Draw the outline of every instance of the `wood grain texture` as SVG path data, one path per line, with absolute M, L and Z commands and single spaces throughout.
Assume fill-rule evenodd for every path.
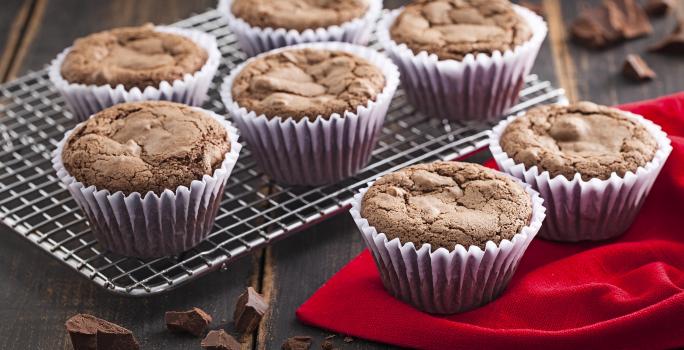
M 149 22 L 157 24 L 165 24 L 174 22 L 215 5 L 215 0 L 147 0 L 143 1 L 133 0 L 95 0 L 91 1 L 73 0 L 37 0 L 44 3 L 44 18 L 34 27 L 35 34 L 31 37 L 23 38 L 22 45 L 26 47 L 26 53 L 19 65 L 15 69 L 17 74 L 23 74 L 29 70 L 40 69 L 65 48 L 71 45 L 76 38 L 95 32 L 119 26 L 134 25 L 140 25 Z
M 167 294 L 151 298 L 133 299 L 110 295 L 77 275 L 4 228 L 0 228 L 0 319 L 12 321 L 0 322 L 0 349 L 71 349 L 63 325 L 64 321 L 75 313 L 88 312 L 123 325 L 133 330 L 145 349 L 176 349 L 197 348 L 200 340 L 168 334 L 163 325 L 163 311 L 198 306 L 211 313 L 215 320 L 213 326 L 232 330 L 232 314 L 235 300 L 247 285 L 252 285 L 271 301 L 271 307 L 257 332 L 244 338 L 243 349 L 279 349 L 284 339 L 296 335 L 310 335 L 316 337 L 312 349 L 320 349 L 320 342 L 329 332 L 300 324 L 295 317 L 294 311 L 328 279 L 365 248 L 349 214 L 343 213 L 232 264 L 226 272 L 213 273 Z M 565 88 L 571 99 L 590 99 L 598 103 L 611 104 L 653 97 L 684 89 L 684 63 L 681 58 L 646 52 L 646 48 L 672 29 L 674 22 L 672 18 L 654 20 L 655 35 L 627 43 L 609 50 L 593 51 L 578 46 L 569 41 L 566 28 L 582 7 L 594 5 L 601 1 L 536 0 L 543 3 L 550 32 L 532 71 L 541 77 Z M 2 63 L 7 55 L 0 56 L 0 72 L 20 74 L 32 69 L 39 69 L 76 38 L 96 31 L 123 25 L 137 25 L 147 22 L 170 23 L 215 5 L 215 1 L 149 0 L 82 1 L 78 0 L 3 0 L 0 4 L 0 29 L 9 30 L 4 38 L 0 38 L 0 47 L 12 46 L 11 53 L 3 72 Z M 639 53 L 660 76 L 654 82 L 635 84 L 622 78 L 619 72 L 623 58 L 629 53 Z M 383 349 L 392 347 L 358 340 L 350 344 L 341 343 L 343 336 L 338 336 L 334 342 L 343 349 Z M 385 5 L 390 8 L 401 6 L 405 0 L 386 0 Z M 22 7 L 28 4 L 25 18 L 21 17 Z M 471 161 L 482 161 L 486 156 L 481 156 Z
M 570 72 L 576 81 L 578 98 L 589 99 L 598 103 L 612 105 L 651 98 L 680 91 L 684 88 L 684 61 L 681 56 L 677 56 L 648 52 L 648 48 L 672 31 L 675 25 L 675 19 L 673 15 L 662 18 L 652 18 L 651 22 L 654 28 L 654 33 L 646 37 L 626 42 L 607 49 L 599 50 L 588 49 L 569 41 L 567 42 L 569 53 L 574 64 L 574 74 Z M 639 54 L 659 76 L 654 81 L 642 83 L 631 82 L 623 77 L 620 72 L 625 58 L 629 54 Z M 583 7 L 597 4 L 598 0 L 589 2 L 550 0 L 551 3 L 558 2 L 562 13 L 563 26 L 567 28 Z
M 12 63 L 14 57 L 25 26 L 30 16 L 31 1 L 17 0 L 7 0 L 2 3 L 2 9 L 0 12 L 0 82 L 7 81 L 7 73 Z

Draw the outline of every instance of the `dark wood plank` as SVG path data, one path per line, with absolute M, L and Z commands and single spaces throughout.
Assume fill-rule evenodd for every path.
M 567 43 L 574 67 L 575 79 L 577 83 L 578 96 L 583 99 L 588 99 L 598 103 L 610 105 L 651 98 L 680 91 L 684 88 L 684 65 L 681 56 L 670 56 L 662 54 L 648 52 L 648 48 L 670 32 L 675 27 L 675 20 L 672 15 L 665 18 L 655 18 L 651 20 L 655 32 L 649 36 L 631 41 L 603 50 L 593 50 L 582 47 L 570 41 Z M 658 74 L 658 78 L 652 82 L 636 83 L 627 80 L 621 76 L 620 71 L 625 57 L 632 53 L 641 55 Z M 569 25 L 583 7 L 596 5 L 601 1 L 597 0 L 581 2 L 552 0 L 561 2 L 562 17 L 565 25 Z
M 266 278 L 266 283 L 272 304 L 270 313 L 261 326 L 257 349 L 278 349 L 286 338 L 297 335 L 309 335 L 315 338 L 313 349 L 320 349 L 320 343 L 330 332 L 301 324 L 296 320 L 295 310 L 336 272 L 365 248 L 363 241 L 354 223 L 348 213 L 342 213 L 307 230 L 275 244 L 268 249 L 265 268 L 270 271 Z M 338 335 L 335 340 L 337 345 L 345 349 L 381 349 L 392 348 L 385 345 L 358 340 L 348 344 L 342 343 L 343 335 Z
M 31 1 L 19 0 L 8 0 L 3 2 L 0 14 L 0 82 L 5 81 L 5 77 L 14 57 L 24 26 L 28 19 L 30 10 Z
M 40 69 L 65 48 L 71 45 L 74 39 L 98 31 L 118 26 L 133 25 L 139 25 L 148 22 L 163 24 L 171 23 L 195 13 L 201 12 L 210 7 L 215 6 L 216 0 L 195 0 L 191 1 L 177 0 L 151 0 L 145 1 L 127 0 L 105 1 L 53 0 L 38 0 L 39 4 L 35 16 L 43 18 L 35 24 L 32 35 L 24 39 L 22 43 L 21 62 L 13 67 L 13 74 L 22 74 L 29 70 Z
M 60 263 L 11 232 L 0 232 L 0 312 L 0 318 L 7 321 L 0 323 L 0 349 L 70 349 L 70 342 L 64 328 L 64 321 L 74 314 L 85 312 L 121 324 L 134 332 L 144 349 L 180 349 L 199 348 L 199 339 L 175 335 L 166 331 L 163 319 L 164 312 L 170 310 L 183 310 L 198 306 L 214 316 L 213 328 L 224 326 L 229 330 L 236 298 L 251 281 L 252 273 L 259 268 L 250 258 L 241 259 L 222 272 L 215 272 L 169 293 L 153 297 L 135 298 L 117 296 L 104 291 L 86 279 L 79 277 Z
M 213 315 L 215 328 L 222 326 L 230 331 L 235 299 L 248 284 L 254 283 L 259 271 L 259 261 L 252 258 L 244 258 L 229 267 L 228 271 L 213 273 L 199 280 L 163 295 L 149 298 L 128 298 L 109 294 L 76 274 L 20 238 L 4 227 L 0 227 L 0 282 L 0 318 L 13 321 L 0 323 L 0 349 L 71 349 L 70 343 L 63 326 L 65 320 L 76 313 L 85 312 L 119 323 L 129 328 L 136 334 L 144 349 L 178 349 L 199 348 L 199 339 L 177 336 L 166 332 L 163 321 L 164 312 L 171 309 L 183 310 L 197 305 Z M 170 23 L 215 5 L 213 1 L 100 1 L 55 0 L 47 2 L 39 0 L 33 11 L 32 27 L 24 31 L 24 37 L 20 40 L 16 63 L 11 68 L 12 74 L 22 74 L 30 69 L 39 69 L 76 38 L 95 31 L 123 25 L 135 25 L 147 22 Z M 15 0 L 3 2 L 0 17 L 4 26 L 6 10 L 12 10 Z M 253 342 L 249 338 L 244 347 L 251 348 Z

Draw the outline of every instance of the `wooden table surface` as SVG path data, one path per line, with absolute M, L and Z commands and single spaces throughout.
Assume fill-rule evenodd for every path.
M 171 335 L 164 329 L 163 311 L 200 307 L 212 314 L 216 321 L 230 330 L 235 298 L 248 286 L 253 286 L 271 300 L 271 308 L 257 332 L 243 341 L 243 348 L 278 349 L 285 338 L 296 335 L 313 335 L 316 339 L 314 350 L 329 332 L 301 325 L 295 318 L 295 310 L 330 277 L 363 249 L 363 244 L 349 214 L 343 213 L 234 263 L 226 271 L 216 272 L 166 294 L 149 298 L 128 298 L 112 295 L 79 276 L 4 227 L 0 229 L 0 349 L 72 349 L 63 322 L 73 314 L 84 312 L 124 325 L 134 332 L 145 349 L 199 349 L 199 339 Z M 583 7 L 600 1 L 542 0 L 550 31 L 533 70 L 542 78 L 564 88 L 570 100 L 586 99 L 609 105 L 650 98 L 684 89 L 684 62 L 678 57 L 647 53 L 645 49 L 674 27 L 674 18 L 654 19 L 655 35 L 602 51 L 591 51 L 572 44 L 568 39 L 567 25 Z M 30 70 L 40 69 L 76 38 L 97 31 L 123 25 L 138 25 L 146 22 L 170 23 L 216 5 L 213 0 L 113 0 L 109 1 L 53 0 L 3 0 L 0 4 L 0 81 L 8 81 Z M 627 82 L 619 73 L 625 54 L 641 53 L 659 75 L 657 80 L 642 84 Z M 339 336 L 337 341 L 344 349 L 383 348 L 388 346 L 358 340 L 343 345 Z M 386 1 L 386 6 L 394 7 L 403 1 Z

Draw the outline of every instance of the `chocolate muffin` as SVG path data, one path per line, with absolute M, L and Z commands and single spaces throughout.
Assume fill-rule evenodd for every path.
M 457 162 L 437 162 L 411 166 L 384 176 L 372 185 L 365 194 L 362 201 L 361 216 L 368 220 L 368 224 L 386 235 L 388 240 L 399 238 L 402 244 L 413 242 L 417 249 L 426 243 L 431 245 L 433 251 L 440 247 L 453 251 L 458 243 L 467 248 L 473 245 L 484 249 L 488 240 L 498 244 L 505 239 L 509 240 L 529 224 L 532 214 L 532 204 L 529 196 L 523 187 L 504 174 L 477 164 Z
M 143 195 L 150 191 L 160 195 L 166 188 L 173 191 L 180 186 L 189 186 L 193 180 L 200 180 L 205 175 L 211 175 L 223 162 L 225 154 L 231 150 L 231 141 L 225 128 L 211 117 L 194 108 L 173 102 L 150 101 L 120 104 L 99 112 L 74 130 L 64 145 L 62 159 L 65 168 L 78 182 L 113 192 L 122 191 L 126 194 L 137 192 Z
M 244 68 L 234 80 L 231 90 L 233 99 L 239 106 L 270 118 L 278 116 L 298 120 L 308 117 L 312 120 L 318 116 L 328 119 L 334 112 L 344 116 L 344 111 L 356 111 L 357 107 L 366 105 L 375 99 L 385 86 L 385 78 L 380 69 L 366 60 L 347 52 L 316 49 L 291 49 L 258 57 Z
M 485 54 L 490 55 L 495 51 L 502 52 L 512 50 L 517 46 L 529 40 L 532 36 L 532 30 L 528 25 L 514 10 L 508 0 L 418 0 L 405 7 L 390 29 L 391 38 L 398 43 L 406 44 L 416 55 L 422 51 L 432 54 L 436 54 L 440 60 L 461 60 L 468 54 Z
M 138 86 L 141 90 L 149 86 L 158 86 L 163 81 L 172 82 L 200 70 L 208 58 L 208 53 L 191 40 L 183 36 L 155 30 L 153 25 L 148 24 L 138 27 L 127 27 L 114 29 L 92 34 L 76 40 L 61 66 L 61 76 L 70 83 L 90 85 L 123 85 L 127 90 Z
M 502 149 L 517 163 L 522 163 L 528 168 L 536 165 L 541 171 L 548 171 L 552 177 L 563 175 L 570 181 L 578 172 L 585 181 L 595 178 L 605 180 L 615 173 L 622 178 L 628 171 L 634 172 L 640 167 L 652 160 L 658 147 L 656 140 L 641 123 L 628 117 L 620 110 L 587 102 L 580 102 L 569 106 L 553 105 L 538 107 L 530 110 L 510 123 L 503 132 L 500 142 Z
M 302 31 L 309 29 L 323 28 L 341 24 L 363 16 L 369 7 L 368 0 L 339 0 L 335 1 L 321 0 L 234 0 L 231 7 L 232 14 L 254 27 L 267 28 L 281 28 Z

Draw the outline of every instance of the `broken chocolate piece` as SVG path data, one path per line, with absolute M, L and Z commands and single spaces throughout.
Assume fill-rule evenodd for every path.
M 536 14 L 540 16 L 544 16 L 544 12 L 543 5 L 540 3 L 535 3 L 530 1 L 522 0 L 517 4 L 524 7 L 536 13 Z
M 651 80 L 655 78 L 656 74 L 639 55 L 631 54 L 627 56 L 623 65 L 622 74 L 627 78 L 636 81 L 642 81 Z
M 77 314 L 66 321 L 65 325 L 71 339 L 74 350 L 111 350 L 126 349 L 135 350 L 139 349 L 139 345 L 136 340 L 131 331 L 127 329 L 112 323 L 87 314 Z
M 333 342 L 331 339 L 325 338 L 321 344 L 321 348 L 324 350 L 334 350 L 339 349 L 335 347 Z
M 621 17 L 615 15 L 615 7 L 606 7 L 602 5 L 595 8 L 586 9 L 571 23 L 571 33 L 576 42 L 584 46 L 592 48 L 603 48 L 616 43 L 620 41 L 622 37 L 620 30 L 623 24 L 619 21 Z
M 307 350 L 310 348 L 312 341 L 312 337 L 308 336 L 295 336 L 285 340 L 285 341 L 282 345 L 282 350 Z
M 649 16 L 655 17 L 659 17 L 664 15 L 671 9 L 675 7 L 674 0 L 648 0 L 644 6 L 644 9 Z
M 655 52 L 660 52 L 674 54 L 684 54 L 684 22 L 680 21 L 675 29 L 671 34 L 661 41 L 650 48 L 649 50 Z
M 173 311 L 169 311 L 165 313 L 165 321 L 167 328 L 171 331 L 191 334 L 197 337 L 203 336 L 207 330 L 209 325 L 212 321 L 212 317 L 202 310 L 196 307 L 190 310 L 181 312 Z
M 239 297 L 235 307 L 234 318 L 235 328 L 242 333 L 250 333 L 257 328 L 268 307 L 267 301 L 251 287 L 248 287 L 246 291 Z
M 611 3 L 618 7 L 620 12 L 623 16 L 623 21 L 624 25 L 621 29 L 622 34 L 625 39 L 632 39 L 651 34 L 653 30 L 652 26 L 644 9 L 634 0 L 614 0 L 610 1 L 605 1 L 606 5 Z
M 632 39 L 652 33 L 652 27 L 644 10 L 633 0 L 604 0 L 600 6 L 584 10 L 579 17 L 575 19 L 571 25 L 571 32 L 574 39 L 582 45 L 593 48 L 604 48 L 611 45 L 616 44 L 627 39 Z
M 241 349 L 241 344 L 233 337 L 221 329 L 222 330 L 214 330 L 210 331 L 207 335 L 201 342 L 201 347 L 207 350 L 237 350 Z
M 350 343 L 354 341 L 354 339 L 352 337 L 348 336 L 347 336 L 342 340 L 346 343 Z

